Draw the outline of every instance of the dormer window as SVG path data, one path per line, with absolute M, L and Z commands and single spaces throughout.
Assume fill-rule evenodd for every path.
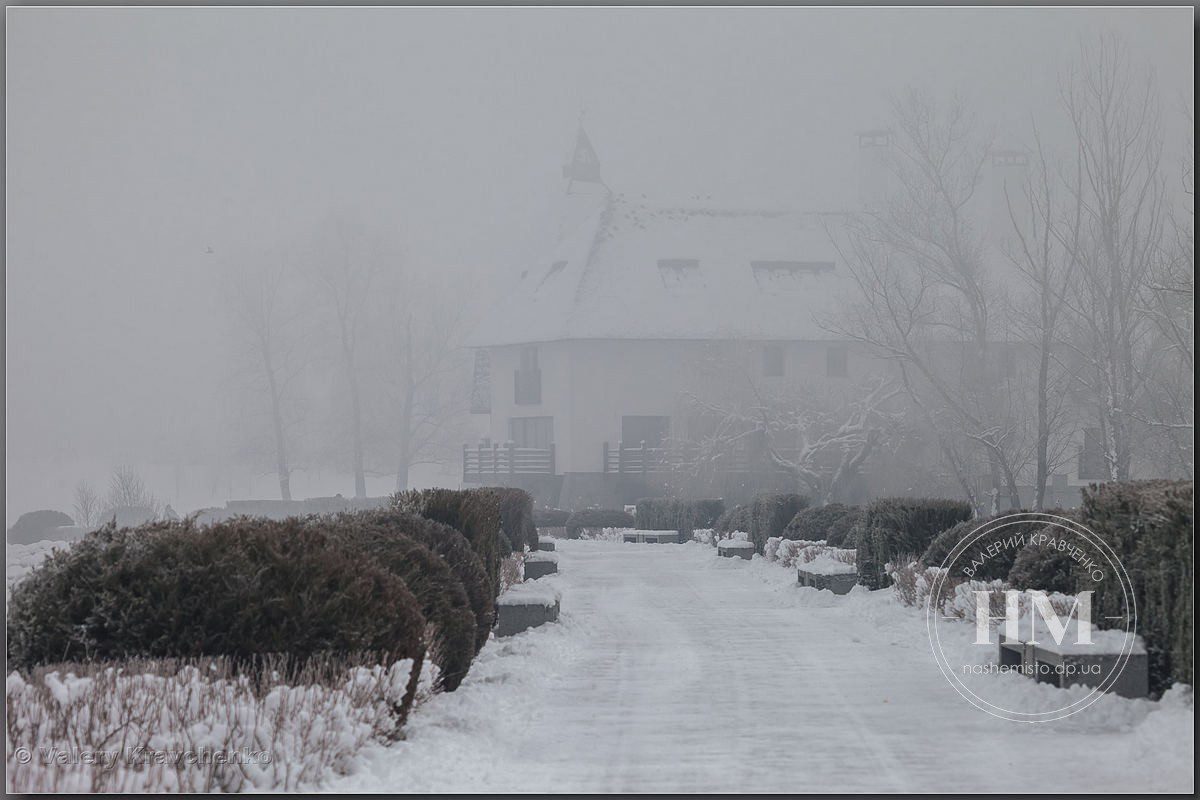
M 751 261 L 751 266 L 755 281 L 762 289 L 779 290 L 800 288 L 804 277 L 832 271 L 834 267 L 834 262 L 771 260 Z
M 659 259 L 657 263 L 660 276 L 664 286 L 668 288 L 678 288 L 693 285 L 702 285 L 702 277 L 699 267 L 699 260 L 695 259 L 673 258 L 675 259 Z

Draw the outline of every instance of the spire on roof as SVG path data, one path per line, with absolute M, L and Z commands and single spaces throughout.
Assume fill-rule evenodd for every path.
M 563 166 L 563 176 L 568 179 L 568 192 L 572 183 L 577 181 L 604 185 L 600 173 L 600 165 L 598 157 L 583 127 L 583 114 L 581 113 L 580 120 L 574 152 L 570 163 Z

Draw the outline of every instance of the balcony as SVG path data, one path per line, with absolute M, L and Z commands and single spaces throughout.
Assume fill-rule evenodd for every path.
M 787 470 L 769 461 L 765 454 L 753 454 L 745 448 L 733 448 L 726 452 L 705 454 L 696 446 L 683 443 L 649 448 L 644 441 L 633 445 L 618 441 L 615 447 L 606 441 L 603 446 L 603 469 L 604 473 L 627 474 L 648 474 L 672 472 L 696 472 L 707 468 L 718 473 L 747 473 L 756 469 L 782 473 Z M 779 452 L 782 458 L 794 458 L 798 451 L 792 449 Z
M 502 445 L 497 444 L 472 446 L 463 445 L 463 483 L 480 483 L 503 476 L 530 475 L 556 475 L 555 447 L 552 442 L 548 448 L 532 448 L 518 447 L 512 442 Z

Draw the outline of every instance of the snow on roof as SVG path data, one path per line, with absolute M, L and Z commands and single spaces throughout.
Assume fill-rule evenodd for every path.
M 703 339 L 802 340 L 835 338 L 820 325 L 820 319 L 837 306 L 850 287 L 822 220 L 816 215 L 764 209 L 728 209 L 695 203 L 654 206 L 605 194 L 568 195 L 559 243 L 546 258 L 528 268 L 510 296 L 497 303 L 476 329 L 468 343 L 475 347 L 572 339 Z

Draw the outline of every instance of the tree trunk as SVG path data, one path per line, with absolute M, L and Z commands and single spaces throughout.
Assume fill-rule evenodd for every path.
M 355 485 L 355 498 L 366 498 L 364 451 L 362 433 L 362 419 L 359 386 L 354 364 L 353 354 L 348 346 L 343 346 L 343 353 L 344 357 L 351 403 L 352 442 L 353 446 L 353 466 Z
M 281 500 L 288 501 L 292 499 L 290 488 L 290 471 L 287 460 L 280 394 L 274 371 L 269 348 L 264 344 L 263 357 L 271 396 L 273 429 L 275 441 L 277 474 L 279 483 Z

